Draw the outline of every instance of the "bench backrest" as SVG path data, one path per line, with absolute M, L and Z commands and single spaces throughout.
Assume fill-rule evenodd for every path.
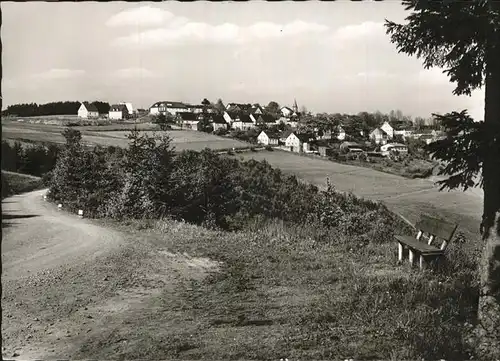
M 458 226 L 457 224 L 452 223 L 423 214 L 422 213 L 419 220 L 416 225 L 416 227 L 419 232 L 416 239 L 421 239 L 421 236 L 428 235 L 428 244 L 431 245 L 433 241 L 437 238 L 439 238 L 443 241 L 440 247 L 441 250 L 445 250 L 448 244 L 451 240 Z

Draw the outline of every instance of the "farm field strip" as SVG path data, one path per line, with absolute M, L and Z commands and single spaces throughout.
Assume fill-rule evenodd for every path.
M 172 138 L 172 144 L 178 151 L 187 150 L 195 150 L 199 151 L 205 148 L 218 149 L 249 147 L 247 143 L 234 139 L 221 137 L 210 134 L 195 131 L 185 130 L 175 130 L 166 132 Z M 2 140 L 20 140 L 46 142 L 61 144 L 65 143 L 65 140 L 61 133 L 65 128 L 58 126 L 36 125 L 2 124 Z M 84 127 L 74 127 L 82 132 L 82 142 L 97 145 L 107 146 L 126 147 L 129 141 L 127 138 L 129 131 L 124 130 L 116 131 L 102 131 L 88 130 Z M 146 130 L 147 133 L 152 133 L 153 131 Z M 157 133 L 162 133 L 162 131 L 157 131 Z
M 312 159 L 289 153 L 275 151 L 271 152 L 246 153 L 240 155 L 244 159 L 267 160 L 272 166 L 279 167 L 282 171 L 296 174 L 299 178 L 323 188 L 328 177 L 337 190 L 344 192 L 351 192 L 358 196 L 385 203 L 391 210 L 397 212 L 414 224 L 421 213 L 427 213 L 460 223 L 460 229 L 470 237 L 478 238 L 478 230 L 482 208 L 482 194 L 476 190 L 464 192 L 459 190 L 449 191 L 441 191 L 432 181 L 424 179 L 409 179 L 367 168 L 361 168 L 319 159 Z

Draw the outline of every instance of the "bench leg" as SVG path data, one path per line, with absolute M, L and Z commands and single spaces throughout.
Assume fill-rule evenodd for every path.
M 409 260 L 410 266 L 413 266 L 414 260 L 414 253 L 412 249 L 409 249 Z
M 425 260 L 423 255 L 420 255 L 419 260 L 419 267 L 421 271 L 424 268 L 425 264 Z
M 402 263 L 403 259 L 403 245 L 400 243 L 398 243 L 398 262 L 401 263 Z

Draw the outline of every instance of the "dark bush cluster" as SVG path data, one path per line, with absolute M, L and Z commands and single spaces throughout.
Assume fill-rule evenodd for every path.
M 22 173 L 42 177 L 51 171 L 55 166 L 60 149 L 57 145 L 51 144 L 46 146 L 38 144 L 30 144 L 23 147 L 20 142 L 16 142 L 12 145 L 5 141 L 2 141 L 2 146 L 1 169 L 8 171 Z
M 352 234 L 372 232 L 375 236 L 380 223 L 395 217 L 382 205 L 339 193 L 330 185 L 326 191 L 320 191 L 317 187 L 300 182 L 295 176 L 284 174 L 264 161 L 260 162 L 253 160 L 243 162 L 233 158 L 221 156 L 212 150 L 206 149 L 200 152 L 186 151 L 176 154 L 171 146 L 168 136 L 149 136 L 136 130 L 129 134 L 130 144 L 127 149 L 105 148 L 86 149 L 82 146 L 80 132 L 69 129 L 65 131 L 66 145 L 60 156 L 53 172 L 50 184 L 50 198 L 64 202 L 68 209 L 84 209 L 90 217 L 135 218 L 156 218 L 169 217 L 207 226 L 233 230 L 240 229 L 257 219 L 277 219 L 296 224 L 317 224 L 323 227 L 338 227 Z

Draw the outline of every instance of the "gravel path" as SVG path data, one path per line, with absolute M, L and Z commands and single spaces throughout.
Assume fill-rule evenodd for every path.
M 47 190 L 41 190 L 11 197 L 2 202 L 2 220 L 3 224 L 2 249 L 2 276 L 4 280 L 14 279 L 27 276 L 46 269 L 85 260 L 89 260 L 97 256 L 104 254 L 121 243 L 122 237 L 118 232 L 95 225 L 90 221 L 58 210 L 51 204 L 43 201 L 43 196 Z
M 58 210 L 54 205 L 43 200 L 43 190 L 6 198 L 2 203 L 2 352 L 4 359 L 67 359 L 84 358 L 93 353 L 112 355 L 119 351 L 117 347 L 141 350 L 141 346 L 133 346 L 133 342 L 142 341 L 143 336 L 135 334 L 137 327 L 126 326 L 141 320 L 141 332 L 154 332 L 179 315 L 163 310 L 161 319 L 157 315 L 158 305 L 167 303 L 176 298 L 179 291 L 179 285 L 205 275 L 215 265 L 209 260 L 202 260 L 168 252 L 164 235 L 125 227 L 120 230 Z M 170 328 L 176 328 L 175 322 Z

